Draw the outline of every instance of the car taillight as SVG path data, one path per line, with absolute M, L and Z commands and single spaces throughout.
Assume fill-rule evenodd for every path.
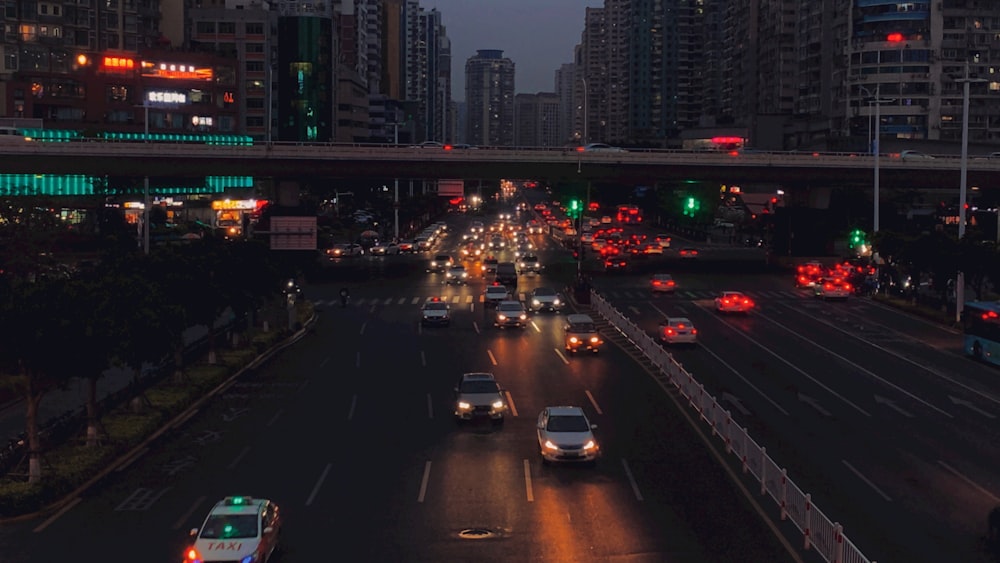
M 187 562 L 196 563 L 194 562 L 200 563 L 201 560 L 200 555 L 197 550 L 193 548 L 193 547 L 186 551 L 185 556 Z
M 674 329 L 670 328 L 666 328 L 665 330 L 665 334 L 669 336 L 672 335 L 676 334 L 675 333 Z

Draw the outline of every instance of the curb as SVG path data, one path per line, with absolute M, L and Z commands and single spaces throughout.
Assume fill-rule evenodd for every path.
M 191 417 L 209 400 L 232 385 L 247 372 L 254 370 L 279 352 L 296 343 L 310 332 L 318 317 L 314 312 L 299 330 L 270 348 L 205 394 L 186 409 L 167 421 L 157 430 L 141 442 L 111 462 L 90 479 L 62 498 L 34 512 L 0 519 L 0 525 L 27 521 L 62 509 L 67 510 L 80 500 L 80 495 L 118 468 L 131 462 L 141 454 L 140 452 L 172 428 L 184 422 Z

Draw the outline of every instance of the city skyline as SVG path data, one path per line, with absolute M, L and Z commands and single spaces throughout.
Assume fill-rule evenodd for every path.
M 427 9 L 436 9 L 441 13 L 442 23 L 451 42 L 452 68 L 452 98 L 456 101 L 465 101 L 465 62 L 480 49 L 500 49 L 515 65 L 515 93 L 553 92 L 555 71 L 563 64 L 573 62 L 573 48 L 580 43 L 586 7 L 602 7 L 604 0 L 454 0 L 424 0 L 420 3 Z

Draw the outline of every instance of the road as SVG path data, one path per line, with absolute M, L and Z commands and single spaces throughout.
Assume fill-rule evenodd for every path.
M 561 314 L 536 314 L 526 330 L 496 330 L 478 300 L 485 282 L 477 278 L 467 287 L 445 287 L 439 275 L 424 272 L 423 257 L 402 257 L 384 269 L 360 262 L 334 266 L 333 271 L 384 273 L 363 283 L 334 281 L 306 286 L 307 296 L 322 305 L 314 333 L 237 383 L 143 454 L 121 467 L 61 513 L 0 528 L 0 552 L 5 563 L 68 560 L 90 553 L 104 561 L 178 562 L 187 540 L 186 530 L 198 526 L 212 503 L 226 495 L 269 496 L 283 507 L 282 561 L 352 560 L 367 561 L 798 561 L 770 529 L 785 530 L 772 509 L 764 519 L 752 492 L 747 496 L 718 463 L 663 390 L 623 351 L 610 345 L 597 356 L 566 357 L 562 352 Z M 537 451 L 534 422 L 543 406 L 569 403 L 583 406 L 597 427 L 605 455 L 595 468 L 542 466 Z M 451 416 L 452 388 L 461 372 L 492 371 L 509 392 L 513 410 L 504 426 L 475 423 L 457 426 Z M 437 294 L 452 302 L 454 319 L 451 327 L 427 328 L 419 325 L 419 303 Z M 539 255 L 553 272 L 566 271 L 567 252 L 551 245 Z M 521 278 L 520 294 L 542 283 L 557 283 L 553 274 Z M 352 286 L 351 306 L 341 309 L 336 291 L 346 282 Z M 456 227 L 469 218 L 453 217 Z

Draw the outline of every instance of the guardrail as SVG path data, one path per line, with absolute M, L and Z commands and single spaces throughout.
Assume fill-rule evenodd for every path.
M 864 556 L 854 543 L 844 534 L 842 525 L 833 521 L 812 503 L 810 494 L 803 492 L 789 477 L 786 470 L 768 455 L 765 447 L 759 445 L 748 433 L 746 428 L 738 425 L 728 411 L 688 372 L 652 337 L 600 296 L 598 292 L 591 290 L 591 308 L 620 332 L 656 366 L 682 394 L 699 416 L 711 429 L 712 435 L 720 438 L 725 446 L 725 452 L 738 458 L 744 473 L 752 475 L 760 485 L 760 494 L 771 497 L 779 508 L 782 521 L 790 519 L 802 534 L 805 550 L 814 549 L 828 563 L 875 563 Z

